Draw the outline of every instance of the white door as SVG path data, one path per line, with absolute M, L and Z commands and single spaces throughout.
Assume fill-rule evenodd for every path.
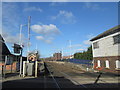
M 119 69 L 120 67 L 120 61 L 118 60 L 116 60 L 116 69 Z
M 98 67 L 100 67 L 100 60 L 98 60 Z
M 106 68 L 109 68 L 109 61 L 108 60 L 104 61 L 106 62 L 105 65 L 106 63 Z

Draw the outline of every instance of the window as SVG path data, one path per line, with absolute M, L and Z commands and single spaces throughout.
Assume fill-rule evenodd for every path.
M 113 36 L 114 42 L 114 44 L 116 44 L 120 43 L 120 34 L 119 34 L 115 36 Z
M 118 60 L 116 60 L 116 69 L 119 69 L 120 67 L 120 61 Z
M 99 48 L 98 42 L 94 42 L 96 43 L 93 43 L 93 47 L 94 49 Z
M 108 68 L 109 68 L 109 61 L 107 59 L 105 62 L 105 67 Z
M 100 60 L 98 60 L 97 63 L 98 63 L 98 67 L 102 66 L 100 64 Z

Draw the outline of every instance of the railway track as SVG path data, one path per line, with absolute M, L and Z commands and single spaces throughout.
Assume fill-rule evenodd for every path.
M 77 84 L 78 85 L 80 85 L 76 88 L 86 88 L 87 90 L 87 87 L 85 85 L 81 84 L 75 80 L 69 75 L 63 72 L 58 71 L 60 72 L 58 73 L 60 73 L 65 77 L 69 79 L 73 82 Z M 58 83 L 58 79 L 57 81 L 56 79 L 53 74 L 52 74 L 50 70 L 47 66 L 46 64 L 45 66 L 49 73 L 49 77 L 50 75 L 53 80 L 56 86 L 56 88 L 59 88 L 57 89 L 61 90 L 62 87 L 61 86 L 59 82 Z M 66 88 L 70 88 L 68 87 L 63 87 Z
M 59 71 L 56 72 L 60 74 L 71 81 L 76 85 L 77 85 L 77 88 L 83 88 L 87 89 L 92 88 L 99 88 L 106 87 L 106 84 L 104 83 L 108 83 L 104 80 L 99 79 L 99 81 L 102 83 L 94 83 L 94 81 L 92 85 L 88 85 L 80 83 L 80 81 L 74 79 L 73 76 L 72 76 L 69 74 L 65 72 Z M 53 74 L 52 74 L 50 69 L 53 69 L 51 67 L 46 65 L 47 70 L 48 68 L 49 73 L 56 85 L 56 88 L 60 89 L 59 90 L 63 87 L 61 87 L 61 83 L 59 83 L 59 81 L 55 78 Z M 93 77 L 85 74 L 85 76 L 89 78 L 93 78 L 94 77 L 95 78 L 94 74 Z M 70 87 L 66 87 L 64 88 L 68 88 Z M 96 78 L 97 78 L 97 77 L 96 76 Z
M 45 68 L 49 74 L 49 75 L 52 79 L 55 85 L 56 86 L 52 88 L 57 88 L 58 90 L 62 90 L 61 89 L 53 74 L 51 72 L 47 66 L 45 62 L 44 64 Z M 47 79 L 46 75 L 44 75 L 45 84 L 46 84 L 46 79 Z M 47 89 L 47 85 L 45 85 L 45 89 L 46 87 Z

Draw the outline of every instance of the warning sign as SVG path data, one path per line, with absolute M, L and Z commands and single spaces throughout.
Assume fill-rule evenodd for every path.
M 37 60 L 36 55 L 32 54 L 28 56 L 28 59 L 31 61 L 36 61 Z

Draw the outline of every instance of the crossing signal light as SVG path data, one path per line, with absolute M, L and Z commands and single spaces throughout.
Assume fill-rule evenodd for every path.
M 20 53 L 21 48 L 22 49 L 20 45 L 16 44 L 15 43 L 13 47 L 14 49 L 14 53 Z

